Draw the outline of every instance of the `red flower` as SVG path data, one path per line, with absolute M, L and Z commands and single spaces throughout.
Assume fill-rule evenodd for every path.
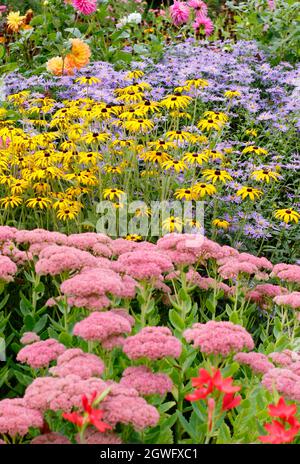
M 239 386 L 232 386 L 233 379 L 231 378 L 233 377 L 223 378 L 220 370 L 214 368 L 211 375 L 206 369 L 201 368 L 199 371 L 199 377 L 195 378 L 192 378 L 192 386 L 196 387 L 196 391 L 186 396 L 185 398 L 190 401 L 196 401 L 200 399 L 204 399 L 215 389 L 216 389 L 226 394 L 232 394 L 240 390 Z
M 260 436 L 259 440 L 264 443 L 276 444 L 289 443 L 293 441 L 299 430 L 300 425 L 296 420 L 296 424 L 291 426 L 289 429 L 285 429 L 285 424 L 279 422 L 274 419 L 271 423 L 265 424 L 265 428 L 269 433 L 268 435 Z
M 241 400 L 241 396 L 240 395 L 234 396 L 234 394 L 233 393 L 229 393 L 224 395 L 222 405 L 222 411 L 226 411 L 232 409 L 236 407 L 240 404 Z
M 97 392 L 94 392 L 91 397 L 91 400 L 89 401 L 85 394 L 82 397 L 82 402 L 83 408 L 85 412 L 83 416 L 82 416 L 76 412 L 68 413 L 63 413 L 62 417 L 80 427 L 91 424 L 95 426 L 100 432 L 104 432 L 113 428 L 101 420 L 103 417 L 104 413 L 102 410 L 93 408 L 93 404 L 97 396 Z
M 62 416 L 63 418 L 76 425 L 80 427 L 85 423 L 84 421 L 84 417 L 79 415 L 77 412 L 73 412 L 71 413 L 63 413 Z
M 273 417 L 277 417 L 287 421 L 296 414 L 297 410 L 297 406 L 295 404 L 289 405 L 286 404 L 284 399 L 285 398 L 281 397 L 276 405 L 271 404 L 268 408 L 269 412 L 269 415 Z

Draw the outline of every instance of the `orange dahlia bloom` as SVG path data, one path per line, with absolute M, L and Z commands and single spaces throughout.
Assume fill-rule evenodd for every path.
M 74 39 L 70 39 L 71 45 L 72 43 L 71 53 L 67 55 L 67 57 L 70 61 L 70 62 L 74 68 L 75 66 L 78 70 L 88 64 L 90 59 L 91 53 L 91 51 L 88 45 L 81 40 L 81 39 L 76 38 Z
M 62 57 L 57 56 L 52 58 L 47 62 L 46 66 L 48 71 L 57 76 L 61 76 L 62 74 L 69 75 L 73 75 L 74 73 L 74 68 L 73 64 L 68 57 L 67 55 L 64 61 Z

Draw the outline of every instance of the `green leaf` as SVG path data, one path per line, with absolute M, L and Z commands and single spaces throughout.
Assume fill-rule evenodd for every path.
M 208 310 L 213 314 L 214 314 L 216 309 L 215 304 L 213 304 L 213 302 L 209 299 L 208 298 L 205 302 L 205 305 Z
M 0 310 L 2 310 L 6 304 L 9 298 L 10 294 L 9 294 L 5 295 L 5 296 L 0 303 Z
M 0 338 L 0 361 L 4 362 L 5 360 L 6 362 L 6 343 L 4 338 Z
M 60 334 L 58 338 L 61 343 L 67 346 L 72 346 L 72 342 L 73 338 L 72 335 L 69 334 L 65 332 L 64 332 Z
M 0 45 L 0 59 L 3 59 L 5 55 L 5 47 L 2 45 Z
M 233 311 L 230 315 L 229 319 L 230 321 L 231 322 L 235 324 L 241 324 L 242 326 L 242 322 L 239 316 L 239 315 L 238 311 Z
M 18 64 L 16 63 L 8 63 L 8 64 L 0 66 L 0 75 L 6 73 L 12 72 L 18 69 Z
M 230 443 L 231 439 L 231 436 L 229 427 L 223 422 L 219 429 L 218 433 L 218 437 L 216 443 L 219 444 L 226 444 Z
M 180 423 L 184 429 L 190 436 L 193 440 L 194 443 L 197 443 L 197 437 L 195 434 L 195 430 L 191 425 L 188 421 L 187 423 L 187 421 L 179 410 L 177 410 L 177 416 L 180 422 Z
M 169 317 L 171 324 L 172 322 L 173 327 L 180 331 L 184 330 L 185 326 L 185 323 L 176 311 L 175 309 L 170 309 L 169 312 Z
M 31 382 L 32 384 L 33 379 L 30 377 L 16 370 L 14 372 L 15 376 L 20 384 L 26 386 L 28 386 Z
M 176 402 L 172 401 L 170 401 L 168 402 L 163 404 L 158 408 L 160 413 L 164 413 L 166 412 L 174 406 L 176 405 Z
M 24 318 L 24 322 L 25 326 L 28 331 L 32 331 L 35 325 L 35 319 L 31 316 L 33 315 L 27 314 Z
M 44 328 L 46 324 L 48 319 L 48 315 L 46 314 L 42 316 L 35 325 L 33 329 L 34 332 L 38 333 Z

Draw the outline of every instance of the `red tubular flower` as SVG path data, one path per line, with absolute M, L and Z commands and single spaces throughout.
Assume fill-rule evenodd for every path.
M 293 441 L 295 437 L 298 433 L 300 429 L 300 424 L 296 418 L 295 415 L 297 411 L 297 407 L 295 404 L 287 405 L 283 397 L 280 397 L 277 404 L 270 404 L 268 407 L 269 416 L 278 418 L 282 421 L 274 420 L 270 423 L 265 424 L 265 429 L 269 434 L 259 437 L 259 440 L 264 443 L 278 444 L 285 443 L 289 443 Z
M 288 429 L 285 428 L 285 425 L 275 420 L 274 419 L 271 423 L 265 424 L 265 428 L 269 433 L 268 435 L 260 436 L 259 440 L 264 443 L 275 444 L 289 443 L 293 441 L 299 430 L 300 424 L 296 421 L 298 425 L 293 426 Z
M 74 412 L 70 413 L 63 413 L 62 416 L 63 418 L 76 425 L 81 428 L 84 423 L 84 417 L 80 416 L 77 412 Z
M 215 389 L 216 389 L 226 394 L 233 394 L 240 390 L 239 386 L 232 386 L 233 379 L 231 378 L 233 377 L 223 378 L 220 369 L 213 369 L 212 375 L 206 370 L 202 368 L 199 371 L 199 377 L 195 378 L 192 378 L 192 386 L 197 388 L 194 392 L 186 396 L 185 398 L 190 401 L 196 401 L 200 399 L 204 399 Z
M 232 384 L 233 380 L 232 377 L 222 378 L 221 371 L 218 369 L 215 373 L 213 377 L 213 384 L 215 388 L 222 392 L 226 394 L 232 394 L 240 390 L 240 386 L 233 386 Z
M 62 417 L 80 427 L 91 424 L 95 426 L 99 431 L 103 433 L 107 430 L 111 430 L 113 428 L 101 420 L 103 417 L 104 413 L 102 410 L 93 408 L 93 405 L 95 401 L 97 396 L 97 392 L 93 392 L 90 402 L 85 394 L 82 397 L 82 403 L 85 414 L 82 416 L 76 412 L 68 413 L 63 413 Z
M 268 409 L 269 411 L 269 415 L 272 417 L 277 417 L 287 421 L 296 414 L 297 410 L 297 408 L 295 404 L 289 405 L 287 405 L 283 397 L 281 397 L 276 405 L 269 405 Z
M 234 396 L 234 394 L 233 393 L 229 393 L 224 395 L 222 403 L 222 411 L 226 411 L 232 409 L 236 407 L 240 404 L 241 400 L 242 399 L 240 395 Z

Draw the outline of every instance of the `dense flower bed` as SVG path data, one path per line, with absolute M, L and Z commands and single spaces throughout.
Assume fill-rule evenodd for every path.
M 3 159 L 1 181 L 3 218 L 6 224 L 16 225 L 16 216 L 20 227 L 45 227 L 73 231 L 84 228 L 96 229 L 98 217 L 96 213 L 98 201 L 109 199 L 122 209 L 124 194 L 128 202 L 142 199 L 146 204 L 142 212 L 139 207 L 135 215 L 151 216 L 150 202 L 154 200 L 205 201 L 205 227 L 208 234 L 236 247 L 255 252 L 262 250 L 273 258 L 295 260 L 297 253 L 294 243 L 299 215 L 298 154 L 295 148 L 299 129 L 298 109 L 299 101 L 295 88 L 298 70 L 285 63 L 271 68 L 253 42 L 242 42 L 235 45 L 217 43 L 207 48 L 191 40 L 168 49 L 162 62 L 156 65 L 149 60 L 136 64 L 130 72 L 116 71 L 107 63 L 93 63 L 74 77 L 60 77 L 38 76 L 27 79 L 19 75 L 10 75 L 6 82 L 8 106 L 1 129 Z M 175 217 L 174 224 L 164 224 L 165 229 L 180 231 L 183 225 L 180 218 Z M 22 129 L 14 123 L 19 116 L 22 121 Z M 33 215 L 25 214 L 31 208 L 37 212 Z
M 300 359 L 299 171 L 300 91 L 298 3 L 292 0 L 251 0 L 247 2 L 175 0 L 166 6 L 139 0 L 48 0 L 44 2 L 7 0 L 0 10 L 0 444 L 160 444 L 299 443 Z
M 299 401 L 299 355 L 298 350 L 300 294 L 300 266 L 282 263 L 274 265 L 264 257 L 256 257 L 219 244 L 197 234 L 169 234 L 158 240 L 157 245 L 147 242 L 133 243 L 121 238 L 113 240 L 104 234 L 88 233 L 67 235 L 40 229 L 29 231 L 5 226 L 0 228 L 2 255 L 0 265 L 2 292 L 1 329 L 6 334 L 8 363 L 1 370 L 2 385 L 0 407 L 0 431 L 7 442 L 58 442 L 117 443 L 135 441 L 153 443 L 200 443 L 210 439 L 219 443 L 256 441 L 261 434 L 255 421 L 267 422 L 267 404 L 271 402 L 274 388 L 288 400 Z M 297 421 L 291 425 L 291 440 L 298 431 Z M 227 412 L 235 409 L 228 428 Z M 270 432 L 270 439 L 276 440 L 276 433 Z M 72 421 L 76 426 L 66 426 L 66 421 Z M 192 393 L 190 378 L 196 390 Z M 196 378 L 200 366 L 200 377 Z

